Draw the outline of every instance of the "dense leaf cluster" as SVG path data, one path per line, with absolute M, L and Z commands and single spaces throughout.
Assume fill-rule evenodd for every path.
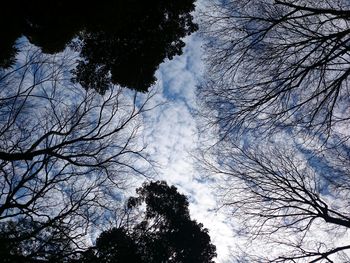
M 127 226 L 114 228 L 110 230 L 103 232 L 97 240 L 96 247 L 92 250 L 96 252 L 91 254 L 91 249 L 79 262 L 119 262 L 148 263 L 146 262 L 160 263 L 164 262 L 171 263 L 210 263 L 216 255 L 216 248 L 211 242 L 207 229 L 203 228 L 203 225 L 190 218 L 187 199 L 184 195 L 180 194 L 174 186 L 169 187 L 165 182 L 157 181 L 158 182 L 145 183 L 142 188 L 137 189 L 138 196 L 128 199 L 128 208 L 135 209 L 143 205 L 147 206 L 143 217 L 139 222 L 134 224 L 129 229 Z
M 194 10 L 194 0 L 185 0 L 181 1 L 165 0 L 142 1 L 138 0 L 122 1 L 116 0 L 112 1 L 104 0 L 100 1 L 66 0 L 53 1 L 35 0 L 28 1 L 10 2 L 3 7 L 0 22 L 2 26 L 0 30 L 1 39 L 0 48 L 0 67 L 10 67 L 15 61 L 15 54 L 19 51 L 15 41 L 22 36 L 27 37 L 31 43 L 42 48 L 43 52 L 53 54 L 62 51 L 68 44 L 81 55 L 77 66 L 74 70 L 75 76 L 74 80 L 78 82 L 88 89 L 94 89 L 103 94 L 111 83 L 145 92 L 155 81 L 154 73 L 158 67 L 166 58 L 171 59 L 176 55 L 181 54 L 185 43 L 180 39 L 197 30 L 197 25 L 193 22 L 193 18 L 190 12 Z

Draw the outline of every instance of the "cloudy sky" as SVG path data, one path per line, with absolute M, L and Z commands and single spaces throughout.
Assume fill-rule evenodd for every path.
M 145 119 L 145 141 L 148 146 L 147 150 L 151 154 L 151 158 L 159 164 L 158 174 L 159 178 L 165 180 L 170 184 L 177 186 L 180 191 L 188 196 L 190 203 L 190 211 L 194 219 L 202 223 L 208 229 L 213 242 L 217 247 L 217 251 L 218 255 L 217 262 L 225 262 L 229 257 L 230 248 L 235 242 L 231 228 L 225 222 L 224 216 L 220 211 L 216 211 L 216 203 L 211 183 L 201 179 L 201 174 L 196 170 L 194 161 L 190 154 L 193 154 L 199 140 L 199 136 L 196 121 L 193 112 L 196 107 L 196 86 L 202 75 L 204 65 L 201 59 L 203 50 L 201 40 L 197 33 L 185 39 L 187 44 L 185 49 L 184 54 L 162 64 L 157 73 L 158 82 L 154 87 L 158 92 L 152 103 L 158 103 L 165 102 L 165 104 L 149 112 Z

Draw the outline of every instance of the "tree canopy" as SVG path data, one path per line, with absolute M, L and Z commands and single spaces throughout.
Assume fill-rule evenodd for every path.
M 86 253 L 81 262 L 121 262 L 146 263 L 150 262 L 155 263 L 211 263 L 216 255 L 216 248 L 211 242 L 207 229 L 203 228 L 203 225 L 190 218 L 188 203 L 186 196 L 179 194 L 175 186 L 169 186 L 163 181 L 144 183 L 142 187 L 137 189 L 138 196 L 129 198 L 127 205 L 128 209 L 135 210 L 145 204 L 145 211 L 133 222 L 109 230 L 102 233 L 98 239 L 94 248 L 95 253 Z
M 74 79 L 87 89 L 94 89 L 103 94 L 108 88 L 111 83 L 145 92 L 156 80 L 154 74 L 159 65 L 167 58 L 171 59 L 176 55 L 181 55 L 184 42 L 180 39 L 197 30 L 197 25 L 193 22 L 193 18 L 190 12 L 194 10 L 194 0 L 188 0 L 178 1 L 166 0 L 142 1 L 138 0 L 122 1 L 118 0 L 110 1 L 106 0 L 98 1 L 67 0 L 51 1 L 36 0 L 9 2 L 2 7 L 2 15 L 0 19 L 2 26 L 0 30 L 1 39 L 0 50 L 0 66 L 7 68 L 15 63 L 15 54 L 19 51 L 16 42 L 23 35 L 33 44 L 41 48 L 43 52 L 52 54 L 62 51 L 68 46 L 80 53 L 80 58 L 76 67 L 73 71 L 75 75 Z

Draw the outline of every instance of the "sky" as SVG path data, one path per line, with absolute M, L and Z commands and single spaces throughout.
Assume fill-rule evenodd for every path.
M 209 231 L 212 241 L 216 245 L 218 257 L 215 262 L 226 262 L 229 258 L 231 246 L 235 244 L 234 236 L 230 226 L 226 222 L 224 214 L 216 209 L 217 205 L 212 183 L 205 180 L 197 169 L 193 155 L 197 146 L 200 141 L 196 119 L 193 112 L 196 108 L 196 86 L 203 75 L 204 66 L 202 59 L 203 51 L 201 38 L 197 33 L 185 38 L 186 46 L 182 55 L 164 63 L 160 67 L 156 76 L 158 80 L 154 88 L 158 92 L 153 100 L 154 104 L 165 102 L 164 104 L 147 113 L 144 119 L 145 142 L 147 146 L 147 151 L 153 160 L 159 165 L 157 179 L 166 180 L 168 184 L 175 185 L 179 191 L 187 196 L 190 202 L 190 210 L 192 218 L 203 224 Z

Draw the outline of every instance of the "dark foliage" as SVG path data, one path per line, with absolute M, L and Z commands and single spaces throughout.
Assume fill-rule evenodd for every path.
M 0 224 L 0 262 L 13 263 L 13 262 L 20 263 L 62 262 L 62 260 L 73 253 L 71 245 L 72 243 L 69 237 L 64 234 L 67 231 L 63 229 L 63 226 L 59 224 L 55 224 L 47 225 L 42 223 L 34 222 L 31 220 L 19 220 L 18 222 L 10 221 Z
M 164 262 L 175 263 L 197 263 L 213 262 L 212 260 L 216 255 L 216 250 L 215 246 L 211 244 L 207 229 L 204 229 L 202 224 L 190 219 L 187 198 L 179 193 L 174 185 L 170 187 L 164 182 L 156 181 L 158 182 L 145 183 L 141 188 L 137 189 L 138 197 L 130 198 L 128 202 L 128 208 L 132 209 L 136 209 L 145 203 L 146 210 L 143 218 L 139 222 L 135 223 L 130 227 L 124 226 L 111 229 L 102 233 L 96 242 L 95 253 L 91 250 L 83 256 L 80 262 L 101 262 L 105 263 L 109 262 L 158 263 Z
M 193 23 L 190 12 L 194 10 L 194 0 L 175 1 L 171 0 L 159 0 L 147 1 L 137 0 L 121 1 L 117 0 L 113 1 L 104 0 L 100 1 L 65 0 L 53 1 L 36 0 L 26 1 L 9 2 L 3 6 L 0 18 L 1 27 L 0 58 L 0 67 L 10 67 L 14 62 L 14 56 L 18 52 L 15 41 L 22 36 L 27 37 L 31 43 L 42 48 L 43 52 L 54 54 L 61 51 L 68 45 L 80 53 L 80 59 L 75 70 L 75 80 L 88 89 L 92 88 L 103 94 L 111 83 L 145 92 L 155 80 L 154 74 L 158 66 L 167 58 L 171 60 L 173 56 L 181 54 L 185 43 L 180 39 L 197 30 L 197 25 Z

